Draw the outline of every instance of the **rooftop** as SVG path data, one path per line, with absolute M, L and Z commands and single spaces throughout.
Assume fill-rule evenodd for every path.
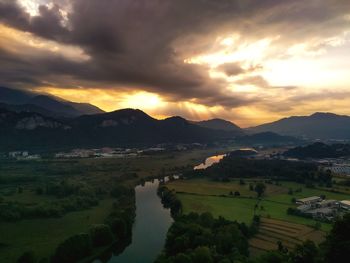
M 342 199 L 341 204 L 344 204 L 350 206 L 350 200 L 343 200 Z
M 318 200 L 321 198 L 318 196 L 314 196 L 305 198 L 297 199 L 298 202 L 304 202 L 316 200 Z

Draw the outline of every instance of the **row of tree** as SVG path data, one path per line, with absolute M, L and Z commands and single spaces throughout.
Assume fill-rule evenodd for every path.
M 320 170 L 316 164 L 303 162 L 295 162 L 283 160 L 259 160 L 226 156 L 218 163 L 214 164 L 206 169 L 189 171 L 184 175 L 188 177 L 201 176 L 207 176 L 215 180 L 222 181 L 228 181 L 232 178 L 268 178 L 272 180 L 287 180 L 301 183 L 316 182 L 331 186 L 332 182 L 332 177 L 329 171 Z
M 177 198 L 176 193 L 174 190 L 170 190 L 164 185 L 162 185 L 158 187 L 158 192 L 157 190 L 158 195 L 161 199 L 161 201 L 164 207 L 166 208 L 170 208 L 171 213 L 172 217 L 176 217 L 182 213 L 182 205 L 181 201 Z

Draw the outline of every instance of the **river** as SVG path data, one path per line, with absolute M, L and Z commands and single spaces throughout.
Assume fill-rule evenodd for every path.
M 170 209 L 165 209 L 162 204 L 160 199 L 157 194 L 159 180 L 147 181 L 144 185 L 139 185 L 135 187 L 136 201 L 136 217 L 132 232 L 132 242 L 121 254 L 112 256 L 107 262 L 110 263 L 153 263 L 164 247 L 166 238 L 167 232 L 173 221 L 173 220 L 170 214 Z M 219 162 L 225 155 L 210 156 L 201 164 L 194 167 L 194 169 L 204 169 L 215 163 Z M 94 263 L 99 263 L 99 260 L 95 260 Z
M 132 232 L 132 242 L 120 255 L 114 256 L 107 263 L 149 263 L 153 262 L 162 250 L 165 244 L 166 236 L 167 232 L 173 221 L 173 220 L 170 214 L 170 209 L 165 209 L 162 204 L 157 194 L 157 190 L 159 183 L 158 179 L 151 182 L 146 182 L 143 186 L 141 185 L 136 186 L 135 190 L 136 194 L 136 216 L 134 226 Z
M 194 167 L 194 170 L 202 169 L 206 169 L 207 168 L 215 163 L 217 163 L 227 155 L 223 154 L 221 155 L 212 156 L 207 158 L 206 159 L 203 163 L 202 163 Z

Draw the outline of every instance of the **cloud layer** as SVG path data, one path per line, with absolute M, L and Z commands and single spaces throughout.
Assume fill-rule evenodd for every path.
M 158 94 L 170 103 L 188 102 L 209 107 L 220 107 L 228 112 L 240 107 L 247 106 L 268 108 L 283 97 L 285 109 L 290 109 L 298 100 L 289 99 L 294 93 L 287 97 L 285 92 L 299 92 L 298 97 L 303 97 L 305 88 L 296 83 L 285 85 L 275 85 L 262 73 L 269 67 L 263 64 L 269 60 L 286 60 L 301 56 L 306 57 L 322 55 L 330 49 L 347 44 L 346 33 L 349 29 L 350 2 L 346 0 L 314 0 L 310 1 L 298 0 L 221 0 L 134 0 L 60 0 L 41 1 L 34 16 L 24 8 L 20 1 L 8 0 L 0 0 L 0 11 L 1 35 L 13 40 L 13 35 L 19 35 L 14 49 L 6 40 L 0 40 L 0 84 L 20 88 L 56 87 L 70 89 L 103 89 L 124 92 L 140 90 Z M 318 92 L 306 92 L 305 97 Z M 29 38 L 26 42 L 20 41 L 21 38 Z M 214 61 L 221 55 L 224 59 Z M 224 57 L 233 59 L 226 62 Z M 208 54 L 214 54 L 206 60 Z

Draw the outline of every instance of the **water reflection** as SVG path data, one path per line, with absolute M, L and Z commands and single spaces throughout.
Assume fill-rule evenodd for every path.
M 157 195 L 157 190 L 159 183 L 158 179 L 153 181 L 144 183 L 144 185 L 140 185 L 135 188 L 136 198 L 136 216 L 132 234 L 132 243 L 119 255 L 112 256 L 107 262 L 110 263 L 149 263 L 153 262 L 162 250 L 165 244 L 166 236 L 168 229 L 173 221 L 170 214 L 170 210 L 164 208 L 159 197 Z
M 198 165 L 194 167 L 194 170 L 202 169 L 206 169 L 207 168 L 215 163 L 217 163 L 227 155 L 225 154 L 221 155 L 212 156 L 207 158 L 206 158 L 205 162 Z

